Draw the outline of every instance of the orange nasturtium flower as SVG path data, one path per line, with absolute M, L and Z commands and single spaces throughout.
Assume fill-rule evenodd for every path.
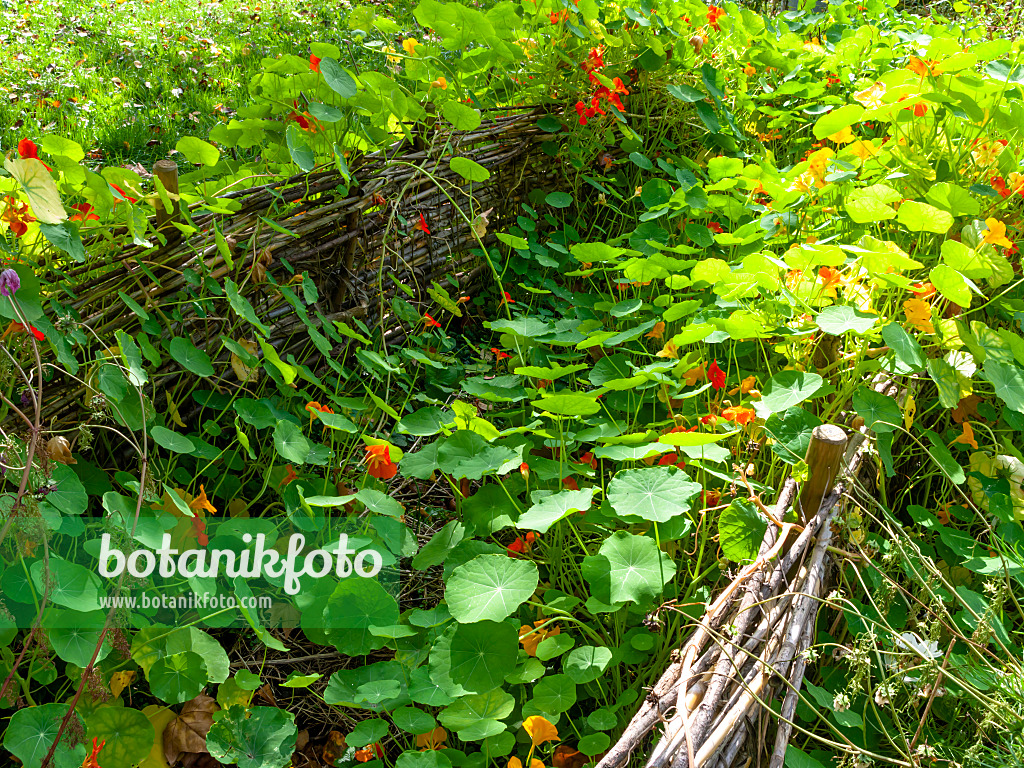
M 936 60 L 923 60 L 914 56 L 908 57 L 907 69 L 923 78 L 927 76 L 937 76 L 943 73 Z
M 545 639 L 560 634 L 560 628 L 556 625 L 538 629 L 541 625 L 545 623 L 545 619 L 535 622 L 533 627 L 526 625 L 521 626 L 519 633 L 520 642 L 526 652 L 530 656 L 536 656 L 537 648 L 540 643 Z M 528 733 L 532 732 L 527 727 Z M 557 738 L 557 731 L 554 736 Z
M 847 144 L 855 141 L 858 138 L 853 134 L 851 126 L 847 126 L 837 132 L 832 134 L 827 137 L 831 142 L 842 144 Z
M 318 57 L 311 53 L 309 58 L 309 62 L 310 70 L 316 73 L 320 73 L 320 63 L 322 59 Z
M 438 88 L 442 90 L 446 90 L 448 86 L 447 80 L 444 76 L 440 76 L 430 84 L 432 88 Z
M 863 161 L 870 159 L 878 155 L 880 150 L 873 142 L 860 139 L 856 141 L 847 148 L 857 157 Z
M 720 417 L 728 421 L 732 421 L 741 426 L 745 425 L 753 421 L 756 417 L 755 410 L 741 406 L 733 406 L 723 410 Z
M 311 401 L 306 404 L 305 408 L 310 414 L 310 427 L 312 427 L 315 412 L 334 414 L 334 412 L 330 407 L 321 405 L 319 402 Z
M 738 393 L 746 395 L 756 391 L 756 378 L 754 375 L 750 375 L 741 381 L 739 386 L 728 391 L 728 395 L 734 395 Z
M 28 230 L 27 224 L 37 221 L 29 212 L 28 204 L 21 202 L 12 196 L 9 195 L 4 197 L 5 208 L 2 214 L 0 214 L 0 222 L 5 222 L 16 237 L 22 237 Z
M 983 236 L 984 242 L 994 245 L 998 245 L 1007 248 L 1013 248 L 1014 244 L 1006 236 L 1006 224 L 994 218 L 988 218 L 985 222 L 987 229 Z
M 664 345 L 664 346 L 656 355 L 656 357 L 665 358 L 678 359 L 678 349 L 676 344 L 671 340 Z
M 434 327 L 438 328 L 442 327 L 440 323 L 433 318 L 429 313 L 424 313 L 423 317 L 426 327 Z
M 299 477 L 297 473 L 296 473 L 292 464 L 288 464 L 286 467 L 286 476 L 282 479 L 278 485 L 279 488 L 285 487 L 291 482 Z
M 968 421 L 964 421 L 962 425 L 963 433 L 955 438 L 954 444 L 962 444 L 970 446 L 975 450 L 979 449 L 978 444 L 973 432 L 973 429 Z
M 664 321 L 658 321 L 650 332 L 645 335 L 645 337 L 662 341 L 666 325 Z
M 694 386 L 698 380 L 706 379 L 707 373 L 704 366 L 699 366 L 684 372 L 683 378 L 687 386 Z
M 716 6 L 712 6 L 708 8 L 707 17 L 707 21 L 710 26 L 717 31 L 720 30 L 719 19 L 724 16 L 727 15 L 725 10 Z
M 212 514 L 216 514 L 217 510 L 209 500 L 206 494 L 204 485 L 200 485 L 200 494 L 188 504 L 189 508 L 194 511 L 204 509 L 208 511 Z
M 522 763 L 519 758 L 514 756 L 508 760 L 507 768 L 523 768 Z M 530 758 L 530 768 L 544 768 L 542 761 L 536 758 Z
M 751 64 L 749 63 L 745 65 L 743 70 L 744 74 L 748 76 L 752 76 L 756 74 L 756 68 Z
M 367 465 L 367 471 L 370 476 L 382 480 L 387 480 L 393 478 L 397 473 L 398 467 L 390 458 L 389 444 L 385 444 L 379 445 L 367 445 L 365 448 L 366 454 L 365 461 Z
M 98 761 L 99 754 L 105 745 L 105 740 L 101 741 L 94 737 L 93 740 L 93 746 L 91 752 L 84 760 L 82 764 L 82 768 L 100 768 Z
M 560 739 L 556 727 L 550 722 L 543 717 L 534 715 L 526 718 L 523 723 L 523 727 L 530 736 L 533 745 L 538 746 L 549 741 L 556 741 Z
M 379 742 L 378 742 L 356 751 L 354 755 L 356 760 L 360 762 L 368 762 L 374 758 L 374 757 L 383 758 L 384 755 L 383 750 Z
M 934 327 L 931 320 L 931 306 L 925 301 L 916 298 L 906 300 L 903 304 L 903 308 L 909 323 L 918 330 L 924 333 L 934 333 Z
M 420 751 L 429 750 L 437 750 L 445 748 L 448 733 L 442 726 L 438 726 L 425 734 L 418 734 L 416 737 L 416 746 Z

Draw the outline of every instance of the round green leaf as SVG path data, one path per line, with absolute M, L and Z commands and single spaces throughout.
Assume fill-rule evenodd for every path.
M 4 735 L 3 746 L 22 762 L 23 768 L 41 768 L 42 761 L 56 737 L 62 720 L 68 712 L 69 706 L 63 703 L 52 703 L 18 709 L 13 714 Z
M 206 743 L 211 756 L 224 763 L 237 765 L 241 768 L 284 768 L 289 762 L 294 751 L 297 731 L 294 722 L 294 715 L 276 707 L 254 707 L 248 710 L 238 705 L 214 714 L 214 722 L 208 734 Z
M 153 663 L 149 671 L 148 678 L 153 695 L 168 703 L 180 703 L 190 700 L 200 693 L 203 687 L 207 684 L 208 676 L 206 667 L 202 657 L 191 651 L 185 651 L 178 653 L 164 656 Z
M 580 685 L 595 680 L 602 675 L 612 661 L 613 653 L 609 648 L 601 646 L 582 646 L 571 651 L 563 663 L 563 669 L 574 682 Z
M 408 733 L 417 735 L 427 733 L 434 729 L 437 723 L 433 716 L 416 707 L 405 706 L 397 709 L 392 713 L 392 719 L 396 727 Z M 401 762 L 401 756 L 398 761 Z
M 102 768 L 132 768 L 145 760 L 151 749 L 155 736 L 154 728 L 147 716 L 137 710 L 126 707 L 110 705 L 98 708 L 86 720 L 86 737 L 90 742 L 93 738 L 106 742 L 101 754 Z
M 451 768 L 452 764 L 450 759 L 442 751 L 430 749 L 419 751 L 407 751 L 402 753 L 397 760 L 396 764 L 396 768 Z
M 453 435 L 437 442 L 437 464 L 441 471 L 456 479 L 467 478 L 471 480 L 479 480 L 486 474 L 497 472 L 502 466 L 516 458 L 516 452 L 504 446 L 490 444 L 480 435 L 473 431 L 464 429 L 456 431 Z
M 718 525 L 719 541 L 723 554 L 729 559 L 736 562 L 747 562 L 756 559 L 767 526 L 767 520 L 761 516 L 753 504 L 745 499 L 735 499 L 720 515 Z
M 445 594 L 448 605 L 453 617 L 460 623 L 471 623 L 488 620 L 493 621 L 502 621 L 531 596 L 537 588 L 539 577 L 537 566 L 533 562 L 511 558 L 504 555 L 481 555 L 454 569 L 446 587 Z
M 389 729 L 387 721 L 380 718 L 372 718 L 360 721 L 346 738 L 346 743 L 351 746 L 356 747 L 362 747 L 377 742 L 387 734 Z
M 508 716 L 515 707 L 515 698 L 504 690 L 497 688 L 488 693 L 466 696 L 447 707 L 440 713 L 439 720 L 444 727 L 457 731 L 461 732 L 481 721 L 497 721 Z
M 68 561 L 51 554 L 49 561 L 49 602 L 82 612 L 87 612 L 101 609 L 100 597 L 106 594 L 99 577 L 92 571 L 80 565 Z M 35 560 L 30 567 L 30 573 L 38 594 L 42 594 L 44 587 L 42 575 L 43 564 L 42 560 Z
M 818 118 L 813 128 L 814 138 L 823 139 L 840 131 L 858 122 L 865 111 L 864 107 L 858 104 L 847 104 Z
M 557 415 L 568 416 L 583 416 L 598 413 L 601 409 L 595 397 L 581 394 L 571 393 L 567 394 L 558 394 L 541 398 L 531 403 L 534 407 Z
M 451 170 L 469 181 L 478 182 L 486 181 L 492 173 L 483 166 L 468 158 L 459 156 L 451 159 L 449 163 Z
M 947 232 L 953 223 L 953 217 L 949 212 L 924 203 L 913 201 L 907 201 L 900 206 L 897 216 L 897 221 L 902 224 L 908 229 L 915 232 L 924 231 L 940 234 Z
M 963 308 L 970 307 L 972 299 L 969 281 L 958 271 L 944 264 L 939 264 L 930 270 L 929 279 L 943 297 Z
M 329 57 L 322 57 L 320 63 L 320 71 L 327 85 L 336 93 L 343 98 L 351 98 L 357 94 L 357 84 L 350 74 L 339 65 L 335 58 Z
M 72 468 L 61 463 L 54 463 L 50 481 L 51 490 L 46 495 L 45 502 L 64 514 L 69 515 L 80 515 L 88 508 L 88 496 L 84 486 L 77 474 Z
M 567 208 L 573 204 L 573 197 L 566 192 L 556 191 L 548 194 L 545 199 L 545 202 L 549 205 L 556 208 Z
M 150 431 L 150 433 L 156 443 L 165 449 L 177 453 L 188 454 L 195 450 L 195 445 L 188 437 L 161 426 L 154 426 Z
M 653 522 L 665 522 L 690 510 L 690 502 L 702 489 L 701 485 L 690 480 L 686 474 L 675 467 L 663 466 L 617 472 L 608 488 L 608 501 L 619 516 L 637 516 Z
M 877 432 L 891 432 L 904 422 L 902 412 L 893 398 L 873 390 L 865 386 L 861 386 L 852 396 L 852 405 L 859 415 L 864 419 L 866 427 Z
M 43 624 L 53 649 L 62 660 L 83 668 L 90 662 L 100 639 L 105 618 L 104 611 L 85 612 L 52 610 L 45 618 Z M 111 647 L 109 640 L 105 639 L 95 660 L 100 662 L 109 654 Z
M 455 129 L 461 131 L 472 131 L 479 127 L 482 122 L 481 113 L 469 106 L 453 100 L 444 102 L 442 106 L 441 111 L 445 119 L 452 124 Z
M 471 624 L 459 624 L 451 638 L 449 649 L 449 676 L 466 690 L 472 693 L 485 693 L 499 686 L 502 682 L 506 673 L 515 665 L 518 653 L 518 635 L 514 627 L 506 622 L 481 621 Z
M 213 166 L 219 161 L 220 151 L 210 143 L 196 137 L 184 136 L 177 143 L 175 147 L 178 152 L 185 156 L 187 160 L 195 165 Z
M 324 621 L 330 640 L 341 653 L 352 656 L 364 655 L 383 646 L 388 639 L 374 636 L 369 630 L 370 626 L 389 626 L 399 623 L 400 610 L 395 600 L 376 580 L 351 577 L 339 582 L 328 600 L 324 613 Z
M 566 490 L 541 497 L 529 510 L 520 517 L 515 526 L 521 529 L 533 530 L 545 533 L 557 522 L 573 514 L 588 510 L 591 506 L 595 488 L 586 488 L 578 491 Z M 536 492 L 533 498 L 538 498 Z
M 663 585 L 671 580 L 676 570 L 675 562 L 659 550 L 653 538 L 631 534 L 625 531 L 618 531 L 606 539 L 600 548 L 598 554 L 585 557 L 582 563 L 582 573 L 591 588 L 592 596 L 608 605 L 631 601 L 645 605 L 662 592 Z
M 575 704 L 577 698 L 576 685 L 567 674 L 557 674 L 544 677 L 534 686 L 532 704 L 542 712 L 550 714 L 559 714 L 566 711 Z
M 571 649 L 575 645 L 575 640 L 570 636 L 566 634 L 559 634 L 544 639 L 538 645 L 536 651 L 536 658 L 541 661 L 547 661 L 563 654 Z
M 762 398 L 754 402 L 753 406 L 759 418 L 766 418 L 773 413 L 785 410 L 791 406 L 798 405 L 806 400 L 821 388 L 823 381 L 822 377 L 816 374 L 793 370 L 784 370 L 772 377 L 767 386 L 762 392 Z
M 195 346 L 190 340 L 180 337 L 174 337 L 169 344 L 169 351 L 172 357 L 187 371 L 201 377 L 208 377 L 214 375 L 214 369 L 209 355 Z
M 594 756 L 602 753 L 607 750 L 610 744 L 610 736 L 605 733 L 594 733 L 586 736 L 579 741 L 577 745 L 577 750 L 583 754 L 589 756 Z
M 299 465 L 304 464 L 312 446 L 298 425 L 290 421 L 277 421 L 274 432 L 274 443 L 277 453 L 286 461 Z
M 879 315 L 861 312 L 852 306 L 832 306 L 825 309 L 816 316 L 815 321 L 821 330 L 828 334 L 838 336 L 848 331 L 863 335 L 879 321 Z

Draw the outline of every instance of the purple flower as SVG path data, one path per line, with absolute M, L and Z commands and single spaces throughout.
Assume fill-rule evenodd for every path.
M 17 272 L 13 269 L 8 268 L 0 272 L 0 296 L 8 297 L 15 293 L 20 287 L 20 278 Z

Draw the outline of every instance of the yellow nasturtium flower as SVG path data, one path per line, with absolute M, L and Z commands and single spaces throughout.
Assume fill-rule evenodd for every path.
M 988 218 L 985 222 L 987 229 L 983 236 L 984 242 L 994 245 L 998 245 L 1007 248 L 1013 248 L 1013 243 L 1006 236 L 1006 224 L 994 218 Z
M 415 49 L 419 44 L 417 40 L 411 37 L 409 38 L 405 38 L 402 43 L 402 47 L 409 56 L 415 56 Z

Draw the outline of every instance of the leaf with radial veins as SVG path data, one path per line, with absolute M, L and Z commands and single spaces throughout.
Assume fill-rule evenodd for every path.
M 446 587 L 445 596 L 452 616 L 461 623 L 472 623 L 485 620 L 502 621 L 533 595 L 540 580 L 536 564 L 498 554 L 481 555 L 454 569 Z

